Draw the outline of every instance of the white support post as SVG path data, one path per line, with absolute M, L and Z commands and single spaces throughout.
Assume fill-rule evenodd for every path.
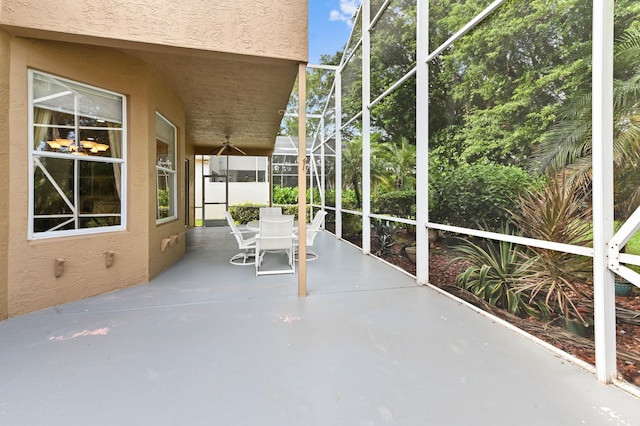
M 614 222 L 613 217 L 613 58 L 614 0 L 593 0 L 593 29 L 592 33 L 593 57 L 592 132 L 593 189 L 594 299 L 595 343 L 597 379 L 604 383 L 611 383 L 616 375 L 616 318 L 615 307 L 614 274 L 607 266 L 607 243 L 613 236 Z
M 337 239 L 342 238 L 342 89 L 342 69 L 336 70 L 335 93 L 335 125 L 336 129 L 335 136 L 335 220 L 335 234 Z
M 423 285 L 429 283 L 429 245 L 427 224 L 429 207 L 428 200 L 428 158 L 429 152 L 428 135 L 429 109 L 428 105 L 429 89 L 429 65 L 427 61 L 428 53 L 428 32 L 429 4 L 428 0 L 418 0 L 417 7 L 417 59 L 416 82 L 416 207 L 416 276 L 418 284 Z
M 298 169 L 298 266 L 298 297 L 306 297 L 307 293 L 306 282 L 306 272 L 307 268 L 306 255 L 306 158 L 306 64 L 300 62 L 298 74 L 298 86 L 299 90 L 298 97 Z
M 371 116 L 369 107 L 370 101 L 370 77 L 371 49 L 370 42 L 371 40 L 369 28 L 370 20 L 370 0 L 363 0 L 361 8 L 362 18 L 362 32 L 363 36 L 362 41 L 362 168 L 361 188 L 362 204 L 362 250 L 364 254 L 369 254 L 371 250 L 371 246 L 370 237 L 371 233 L 370 218 L 371 185 L 370 180 L 371 141 L 370 128 L 370 122 Z
M 326 191 L 326 180 L 325 145 L 325 121 L 323 116 L 320 122 L 321 129 L 320 162 L 320 198 L 319 202 L 323 211 L 325 211 L 326 203 L 325 205 L 326 199 L 325 195 Z
M 268 157 L 268 176 L 269 186 L 268 184 L 269 192 L 268 197 L 269 201 L 268 203 L 270 207 L 273 206 L 273 153 L 272 155 Z

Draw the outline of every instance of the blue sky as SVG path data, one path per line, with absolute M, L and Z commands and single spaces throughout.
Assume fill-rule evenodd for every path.
M 351 32 L 351 18 L 360 4 L 360 0 L 308 0 L 309 16 L 309 64 L 318 64 L 320 55 L 323 54 L 328 54 L 332 55 L 336 52 L 343 49 Z

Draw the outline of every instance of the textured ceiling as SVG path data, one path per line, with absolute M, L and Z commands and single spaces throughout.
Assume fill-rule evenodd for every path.
M 209 154 L 217 151 L 228 134 L 230 142 L 250 155 L 268 155 L 272 152 L 282 117 L 282 111 L 286 108 L 298 71 L 298 62 L 218 53 L 194 56 L 125 50 L 127 54 L 134 56 L 150 64 L 174 91 L 184 104 L 186 115 L 186 131 L 188 142 L 194 145 L 195 154 Z M 228 154 L 238 153 L 232 150 Z

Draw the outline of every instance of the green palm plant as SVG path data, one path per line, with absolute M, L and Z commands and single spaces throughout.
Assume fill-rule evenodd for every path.
M 362 140 L 360 137 L 356 137 L 347 143 L 343 144 L 342 157 L 342 174 L 343 184 L 346 189 L 350 188 L 354 190 L 356 199 L 356 207 L 358 210 L 362 208 L 361 184 L 362 178 Z
M 359 136 L 353 138 L 348 142 L 343 143 L 342 156 L 342 174 L 344 189 L 353 189 L 355 193 L 355 206 L 358 211 L 362 208 L 362 138 Z M 373 191 L 376 185 L 386 184 L 387 178 L 383 170 L 383 166 L 379 158 L 378 152 L 380 144 L 377 142 L 379 135 L 372 133 L 371 140 L 371 148 L 370 179 Z
M 416 147 L 408 141 L 407 137 L 401 137 L 398 143 L 390 142 L 381 144 L 379 154 L 383 162 L 383 166 L 390 174 L 393 182 L 394 190 L 404 190 L 415 189 Z
M 614 59 L 614 153 L 616 214 L 622 218 L 627 217 L 640 203 L 640 175 L 635 171 L 640 164 L 640 29 L 631 29 L 615 44 Z M 590 90 L 577 95 L 563 107 L 558 123 L 545 134 L 535 157 L 541 170 L 551 172 L 555 170 L 566 169 L 570 179 L 576 179 L 586 186 L 591 181 L 592 137 L 592 100 Z
M 456 284 L 464 288 L 492 305 L 506 310 L 512 314 L 522 316 L 531 316 L 542 319 L 548 315 L 544 305 L 530 298 L 524 291 L 518 290 L 518 284 L 523 278 L 527 270 L 526 264 L 521 263 L 521 251 L 520 246 L 504 241 L 495 242 L 487 240 L 483 245 L 461 238 L 462 243 L 454 247 L 453 252 L 457 255 L 451 262 L 463 261 L 471 264 L 467 269 L 456 277 Z M 502 233 L 509 233 L 508 228 L 504 228 Z

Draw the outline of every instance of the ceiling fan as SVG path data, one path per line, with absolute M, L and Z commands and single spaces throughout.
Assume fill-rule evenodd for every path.
M 225 138 L 226 139 L 223 143 L 222 145 L 217 152 L 216 156 L 220 156 L 225 150 L 229 149 L 233 149 L 239 152 L 243 155 L 247 155 L 244 151 L 237 147 L 229 141 L 230 137 L 228 134 Z

